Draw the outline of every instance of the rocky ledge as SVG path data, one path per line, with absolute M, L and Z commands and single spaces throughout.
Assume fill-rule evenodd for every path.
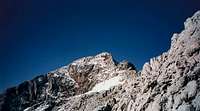
M 45 75 L 41 75 L 31 80 L 26 81 L 15 87 L 10 88 L 0 95 L 0 111 L 55 111 L 130 111 L 200 111 L 200 11 L 197 11 L 192 17 L 188 18 L 184 24 L 185 28 L 180 34 L 174 34 L 171 40 L 171 45 L 170 49 L 159 56 L 152 58 L 149 62 L 145 63 L 142 70 L 137 72 L 135 66 L 127 61 L 117 62 L 114 60 L 110 53 L 105 52 L 94 56 L 84 57 L 75 61 L 68 65 L 60 68 Z

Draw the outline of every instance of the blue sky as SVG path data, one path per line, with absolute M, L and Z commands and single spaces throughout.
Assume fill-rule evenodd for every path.
M 169 0 L 165 1 L 157 0 L 90 0 L 35 0 L 31 1 L 25 0 L 6 0 L 0 2 L 0 72 L 0 90 L 19 84 L 25 80 L 29 80 L 38 75 L 47 73 L 47 72 L 69 63 L 76 59 L 84 56 L 93 55 L 106 51 L 112 53 L 112 54 L 116 60 L 120 61 L 125 59 L 135 64 L 138 69 L 141 69 L 144 63 L 152 57 L 159 55 L 170 47 L 170 38 L 174 32 L 180 32 L 183 28 L 183 23 L 187 17 L 192 16 L 196 11 L 200 9 L 200 0 Z

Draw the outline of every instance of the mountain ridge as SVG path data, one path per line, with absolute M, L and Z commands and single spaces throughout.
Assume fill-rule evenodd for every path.
M 200 52 L 200 11 L 197 11 L 193 16 L 187 19 L 184 23 L 184 29 L 180 34 L 175 33 L 171 39 L 171 45 L 168 51 L 167 51 L 145 63 L 141 71 L 137 71 L 135 66 L 127 61 L 123 61 L 118 63 L 114 60 L 111 54 L 106 52 L 93 56 L 84 57 L 75 61 L 68 65 L 52 71 L 45 75 L 38 76 L 17 86 L 6 90 L 6 92 L 0 95 L 0 111 L 47 111 L 51 110 L 60 111 L 153 111 L 200 111 Z

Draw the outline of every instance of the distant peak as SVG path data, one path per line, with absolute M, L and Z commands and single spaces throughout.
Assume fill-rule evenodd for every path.
M 106 56 L 112 56 L 112 54 L 108 52 L 102 52 L 96 55 L 97 57 Z

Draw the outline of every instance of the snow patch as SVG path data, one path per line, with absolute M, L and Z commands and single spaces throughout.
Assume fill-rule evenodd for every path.
M 39 107 L 36 109 L 34 110 L 37 111 L 45 111 L 49 106 L 50 105 L 46 104 L 44 105 L 43 105 Z
M 123 84 L 124 80 L 123 82 L 123 76 L 118 76 L 114 77 L 108 80 L 106 80 L 95 85 L 92 90 L 87 93 L 97 92 L 100 92 L 106 90 L 108 90 L 113 87 L 118 85 Z
M 34 111 L 32 110 L 37 111 L 44 111 L 50 106 L 47 104 L 43 104 L 41 105 L 35 109 L 32 108 L 34 107 L 29 107 L 23 110 L 26 111 Z

